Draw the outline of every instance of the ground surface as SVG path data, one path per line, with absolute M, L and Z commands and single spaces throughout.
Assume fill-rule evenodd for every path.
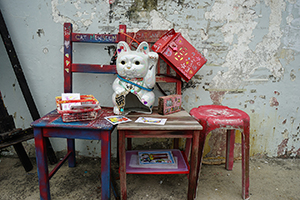
M 300 173 L 300 159 L 257 159 L 251 158 L 250 165 L 250 191 L 252 200 L 265 200 L 300 199 L 299 193 Z M 82 157 L 77 159 L 77 166 L 74 168 L 70 168 L 65 164 L 54 176 L 50 181 L 51 195 L 52 199 L 56 200 L 82 200 L 86 199 L 90 200 L 97 199 L 101 199 L 100 170 L 100 159 L 86 158 Z M 128 199 L 140 200 L 144 199 L 157 200 L 182 200 L 187 198 L 187 185 L 188 181 L 186 175 L 127 175 Z M 241 161 L 235 161 L 233 171 L 229 171 L 225 170 L 224 165 L 203 165 L 199 182 L 198 189 L 197 200 L 241 200 Z M 34 158 L 32 161 L 34 165 L 34 169 L 26 173 L 17 157 L 0 157 L 0 200 L 39 200 L 38 180 L 37 171 Z M 117 165 L 114 159 L 112 165 L 117 175 Z M 117 187 L 120 181 L 116 181 Z

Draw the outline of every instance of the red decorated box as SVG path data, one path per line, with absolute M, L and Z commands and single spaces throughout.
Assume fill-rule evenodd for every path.
M 164 115 L 170 114 L 175 112 L 179 112 L 181 109 L 182 95 L 171 95 L 167 96 L 159 97 L 158 102 L 158 113 Z
M 172 29 L 166 33 L 152 46 L 152 50 L 158 53 L 163 60 L 170 66 L 187 82 L 191 79 L 206 62 L 206 58 L 197 51 L 180 33 L 177 33 Z

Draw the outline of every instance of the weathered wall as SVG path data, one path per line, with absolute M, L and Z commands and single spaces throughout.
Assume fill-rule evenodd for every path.
M 63 91 L 62 63 L 63 59 L 62 50 L 63 42 L 62 23 L 67 22 L 72 22 L 76 32 L 97 33 L 117 33 L 119 24 L 127 24 L 127 31 L 135 31 L 139 29 L 168 29 L 173 28 L 180 33 L 197 49 L 204 54 L 208 62 L 189 83 L 184 84 L 183 96 L 184 100 L 183 106 L 187 111 L 196 106 L 207 104 L 220 104 L 238 108 L 247 112 L 251 118 L 251 155 L 259 154 L 270 156 L 300 156 L 300 120 L 299 116 L 300 84 L 300 55 L 300 0 L 249 0 L 245 1 L 237 0 L 196 1 L 192 0 L 85 0 L 19 1 L 0 1 L 0 7 L 5 19 L 26 77 L 41 115 L 45 114 L 55 107 L 54 98 Z M 10 113 L 14 115 L 18 127 L 24 128 L 29 126 L 31 119 L 13 73 L 4 48 L 1 42 L 0 49 L 0 89 Z M 104 106 L 112 106 L 110 95 L 112 94 L 111 84 L 116 76 L 83 75 L 79 74 L 75 76 L 75 92 L 92 93 Z M 89 60 L 100 64 L 108 63 L 110 59 L 106 46 L 87 48 L 83 45 L 80 51 L 75 51 L 75 59 L 83 63 Z M 219 137 L 218 133 L 223 131 L 217 131 L 209 137 L 205 151 L 207 157 L 224 156 L 224 137 Z M 97 141 L 77 141 L 77 149 L 82 155 L 100 156 L 100 148 Z M 65 143 L 58 140 L 52 140 L 53 148 L 58 151 L 65 149 Z M 113 154 L 116 150 L 116 134 L 113 134 Z M 237 133 L 237 140 L 241 137 Z M 240 143 L 235 145 L 239 149 Z

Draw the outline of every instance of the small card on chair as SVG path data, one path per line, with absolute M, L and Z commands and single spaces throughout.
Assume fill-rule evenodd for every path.
M 170 114 L 175 112 L 179 112 L 181 109 L 182 95 L 168 95 L 170 96 L 159 97 L 158 104 L 158 113 L 164 115 Z

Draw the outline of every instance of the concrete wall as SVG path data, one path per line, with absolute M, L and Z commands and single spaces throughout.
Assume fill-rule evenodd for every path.
M 292 156 L 300 156 L 300 118 L 299 114 L 300 56 L 300 0 L 249 0 L 245 1 L 235 0 L 198 1 L 192 0 L 80 0 L 24 1 L 13 0 L 0 2 L 0 7 L 6 22 L 17 53 L 40 114 L 43 115 L 55 108 L 55 97 L 60 95 L 63 90 L 63 22 L 72 22 L 76 32 L 93 33 L 117 33 L 119 24 L 127 24 L 127 31 L 135 31 L 141 29 L 174 29 L 179 32 L 198 50 L 207 58 L 208 62 L 193 78 L 189 83 L 184 83 L 183 96 L 183 107 L 188 111 L 194 107 L 206 104 L 220 104 L 241 109 L 248 113 L 251 118 L 251 155 L 266 155 L 271 157 Z M 24 128 L 28 127 L 32 120 L 22 96 L 16 79 L 2 43 L 0 41 L 0 89 L 9 112 L 14 115 L 17 127 Z M 112 93 L 111 85 L 115 76 L 84 75 L 79 74 L 74 77 L 75 87 L 74 91 L 93 95 L 105 106 L 112 106 L 110 97 Z M 91 61 L 95 63 L 104 64 L 109 62 L 110 57 L 105 49 L 107 45 L 94 46 L 87 48 L 83 44 L 75 54 L 75 58 L 79 62 Z M 205 151 L 207 157 L 224 157 L 224 137 L 220 137 L 217 133 L 224 132 L 219 130 L 209 136 Z M 100 156 L 100 147 L 97 141 L 77 141 L 77 149 L 81 155 Z M 52 144 L 56 152 L 66 149 L 65 141 L 53 139 Z M 113 153 L 116 153 L 116 133 L 113 137 Z M 241 148 L 238 141 L 235 148 Z M 236 138 L 240 139 L 239 133 Z M 27 142 L 32 145 L 33 141 Z

